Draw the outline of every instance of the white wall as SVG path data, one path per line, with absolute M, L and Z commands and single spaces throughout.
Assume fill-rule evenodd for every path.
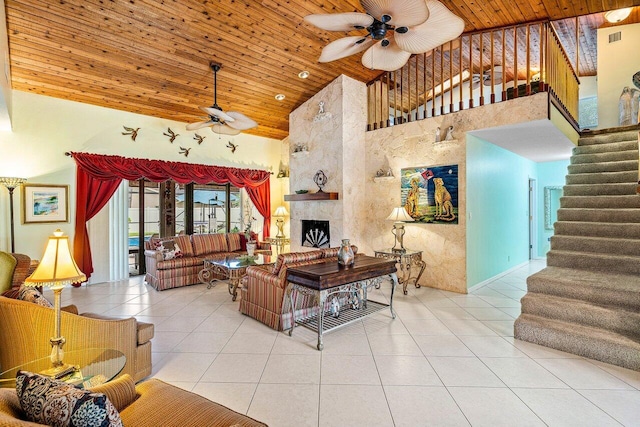
M 598 51 L 597 65 L 598 75 L 598 129 L 616 127 L 619 123 L 619 111 L 618 106 L 619 98 L 625 85 L 635 89 L 631 77 L 640 70 L 640 55 L 638 51 L 638 43 L 640 39 L 640 24 L 631 24 L 598 29 L 597 41 Z M 623 32 L 621 40 L 613 43 L 609 43 L 609 35 L 619 31 Z
M 16 251 L 40 260 L 47 238 L 55 228 L 60 228 L 73 238 L 75 215 L 75 161 L 63 154 L 68 151 L 87 152 L 137 158 L 146 158 L 181 162 L 271 170 L 277 173 L 281 152 L 282 141 L 242 134 L 234 137 L 219 136 L 206 129 L 201 129 L 198 133 L 207 137 L 200 146 L 193 138 L 194 132 L 186 131 L 183 123 L 125 112 L 17 91 L 13 91 L 13 131 L 0 132 L 0 176 L 15 176 L 28 178 L 28 183 L 66 184 L 70 186 L 70 222 L 59 224 L 21 224 L 21 194 L 17 189 L 14 195 L 16 221 L 15 228 Z M 0 187 L 0 250 L 10 250 L 8 191 Z M 273 175 L 271 193 L 273 211 L 282 202 L 281 185 Z M 123 126 L 140 128 L 136 141 L 123 134 Z M 108 244 L 108 230 L 104 230 L 103 238 L 91 245 L 98 251 L 104 251 L 97 246 Z M 163 134 L 169 127 L 180 135 L 173 144 Z M 234 154 L 225 146 L 230 139 L 239 146 Z M 180 146 L 191 149 L 188 157 L 178 153 Z M 104 261 L 94 257 L 94 266 Z M 272 234 L 276 233 L 274 223 Z

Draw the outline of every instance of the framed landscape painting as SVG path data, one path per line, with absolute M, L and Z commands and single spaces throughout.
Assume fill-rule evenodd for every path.
M 445 165 L 443 166 L 430 166 L 407 168 L 401 169 L 401 204 L 407 212 L 416 222 L 427 223 L 458 224 L 458 165 Z
M 44 223 L 69 222 L 69 205 L 68 201 L 69 195 L 69 185 L 26 184 L 22 186 L 22 219 L 24 224 L 35 223 Z

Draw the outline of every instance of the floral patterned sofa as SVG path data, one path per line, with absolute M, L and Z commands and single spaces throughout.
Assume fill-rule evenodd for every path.
M 290 301 L 284 297 L 287 285 L 287 272 L 289 268 L 318 263 L 333 260 L 337 263 L 337 255 L 340 247 L 336 247 L 303 252 L 288 253 L 279 255 L 274 265 L 256 266 L 248 267 L 242 281 L 241 298 L 239 309 L 243 314 L 250 316 L 272 328 L 280 331 L 289 329 L 291 325 Z M 301 310 L 306 311 L 308 306 L 308 296 L 300 303 Z M 357 254 L 357 247 L 352 245 L 353 252 Z
M 223 258 L 230 255 L 239 255 L 246 254 L 246 238 L 243 233 L 221 233 L 217 234 L 202 234 L 184 235 L 162 238 L 153 238 L 145 243 L 145 250 L 146 272 L 145 281 L 159 291 L 167 289 L 191 285 L 199 283 L 198 274 L 203 267 L 204 259 L 211 259 L 217 257 Z M 271 254 L 270 243 L 258 242 L 257 252 Z

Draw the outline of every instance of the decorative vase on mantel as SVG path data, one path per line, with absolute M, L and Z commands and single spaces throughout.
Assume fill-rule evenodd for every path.
M 342 239 L 341 245 L 337 255 L 339 265 L 346 267 L 353 265 L 355 261 L 355 256 L 350 244 L 349 239 Z

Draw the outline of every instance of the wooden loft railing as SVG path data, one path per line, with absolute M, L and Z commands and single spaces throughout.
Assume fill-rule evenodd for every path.
M 386 72 L 368 84 L 368 131 L 423 119 L 545 91 L 549 92 L 555 104 L 570 121 L 577 127 L 578 107 L 578 78 L 550 22 L 536 22 L 487 31 L 466 34 L 431 51 L 412 56 L 405 66 L 393 72 Z

